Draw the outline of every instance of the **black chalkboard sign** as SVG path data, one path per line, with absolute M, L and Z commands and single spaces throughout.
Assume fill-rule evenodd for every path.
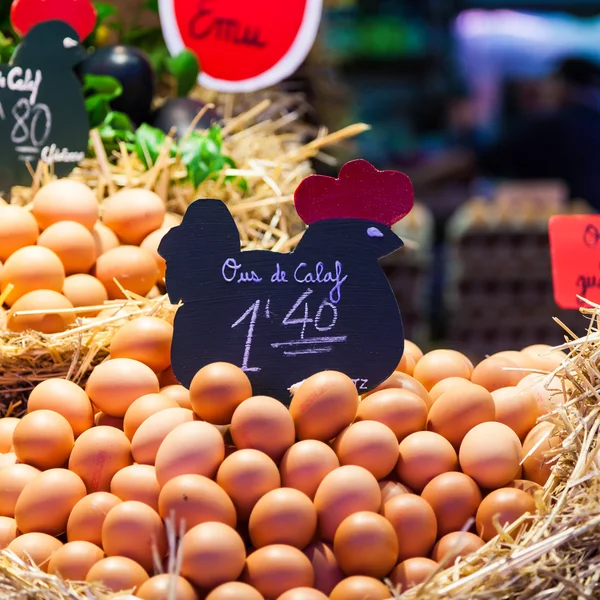
M 55 20 L 38 23 L 29 30 L 15 51 L 9 65 L 0 65 L 0 192 L 7 194 L 13 185 L 31 185 L 32 178 L 27 163 L 35 170 L 39 160 L 53 165 L 54 173 L 60 177 L 67 175 L 84 157 L 89 137 L 89 123 L 81 86 L 72 68 L 86 56 L 75 30 L 67 23 Z
M 255 394 L 273 396 L 288 405 L 292 385 L 322 370 L 338 370 L 352 377 L 360 394 L 373 389 L 394 371 L 403 353 L 404 340 L 402 322 L 397 302 L 378 260 L 404 245 L 390 226 L 408 213 L 413 205 L 412 185 L 404 174 L 392 171 L 378 171 L 363 159 L 345 164 L 338 179 L 313 175 L 303 181 L 295 193 L 296 209 L 309 226 L 293 253 L 284 254 L 265 250 L 241 251 L 237 227 L 225 204 L 218 200 L 198 200 L 189 207 L 181 225 L 172 229 L 162 240 L 158 251 L 167 261 L 166 279 L 168 295 L 173 303 L 184 302 L 175 317 L 172 362 L 176 378 L 188 388 L 197 370 L 212 362 L 223 361 L 239 365 L 250 378 Z

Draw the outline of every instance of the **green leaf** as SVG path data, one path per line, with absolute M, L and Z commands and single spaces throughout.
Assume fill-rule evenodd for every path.
M 85 99 L 85 104 L 90 124 L 90 128 L 95 128 L 102 124 L 110 110 L 110 105 L 102 96 L 92 96 Z
M 84 94 L 90 93 L 99 96 L 108 101 L 112 100 L 120 96 L 123 92 L 123 88 L 120 82 L 113 77 L 104 75 L 84 74 L 83 90 Z
M 97 18 L 96 23 L 97 26 L 101 24 L 105 21 L 112 16 L 116 15 L 118 11 L 117 11 L 116 7 L 111 4 L 106 3 L 102 2 L 93 2 L 94 7 L 96 11 Z
M 143 5 L 143 8 L 152 12 L 157 13 L 159 12 L 158 1 L 159 0 L 146 0 Z
M 105 125 L 109 125 L 120 132 L 129 132 L 133 134 L 134 128 L 129 116 L 124 113 L 116 111 L 110 111 L 107 115 L 104 121 Z
M 164 132 L 145 123 L 135 131 L 135 151 L 137 155 L 147 169 L 157 161 L 162 145 L 165 141 L 166 135 Z
M 184 98 L 191 90 L 194 86 L 199 72 L 199 64 L 196 55 L 189 50 L 186 49 L 174 56 L 167 58 L 166 63 L 166 67 L 170 74 L 174 76 L 177 82 L 177 95 Z

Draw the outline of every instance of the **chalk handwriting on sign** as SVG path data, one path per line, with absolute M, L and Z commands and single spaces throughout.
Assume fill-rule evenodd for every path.
M 84 52 L 77 40 L 77 34 L 68 24 L 58 21 L 40 22 L 29 30 L 15 51 L 10 65 L 0 65 L 0 190 L 7 194 L 13 185 L 30 185 L 32 180 L 30 169 L 35 170 L 39 161 L 51 165 L 53 172 L 59 177 L 68 174 L 85 156 L 89 133 L 89 125 L 81 86 L 72 70 Z
M 586 304 L 578 296 L 582 297 L 594 302 L 600 302 L 600 216 L 594 215 L 584 215 L 568 216 L 563 215 L 551 217 L 549 224 L 549 234 L 552 265 L 554 294 L 556 303 L 563 309 L 576 309 Z
M 271 86 L 291 75 L 302 64 L 315 40 L 321 16 L 322 0 L 252 0 L 201 0 L 193 2 L 189 0 L 159 0 L 160 19 L 164 38 L 171 54 L 176 54 L 185 48 L 192 50 L 197 56 L 202 67 L 199 77 L 200 84 L 208 88 L 226 92 L 248 92 Z
M 190 205 L 181 225 L 173 229 L 163 238 L 158 251 L 167 260 L 166 282 L 171 302 L 183 302 L 175 317 L 172 363 L 175 375 L 182 384 L 188 386 L 197 371 L 211 362 L 222 361 L 238 365 L 249 375 L 255 394 L 271 395 L 288 404 L 290 386 L 324 369 L 341 371 L 353 379 L 360 394 L 373 389 L 395 370 L 403 351 L 403 329 L 397 302 L 378 260 L 401 247 L 402 242 L 389 226 L 406 214 L 412 205 L 412 188 L 406 176 L 392 171 L 378 171 L 364 161 L 352 161 L 343 168 L 339 179 L 310 177 L 296 191 L 296 206 L 309 226 L 293 253 L 285 254 L 262 250 L 240 251 L 240 238 L 235 222 L 225 205 L 217 200 L 199 200 Z M 327 202 L 340 200 L 341 204 L 334 217 L 328 214 Z M 330 181 L 341 182 L 340 190 L 327 189 Z M 385 193 L 390 195 L 388 203 L 379 200 Z M 345 201 L 345 192 L 356 198 Z M 321 193 L 323 202 L 314 201 Z

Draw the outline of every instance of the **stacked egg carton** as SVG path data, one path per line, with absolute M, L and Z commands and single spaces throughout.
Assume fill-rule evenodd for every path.
M 380 261 L 395 294 L 401 311 L 405 333 L 405 337 L 421 345 L 427 346 L 429 338 L 429 274 L 432 261 L 433 218 L 429 210 L 417 202 L 411 212 L 403 219 L 393 226 L 393 230 L 405 243 L 404 247 Z
M 448 334 L 450 346 L 465 353 L 476 360 L 498 351 L 521 348 L 533 344 L 561 344 L 564 340 L 564 330 L 552 320 L 557 317 L 574 331 L 583 335 L 586 322 L 576 311 L 565 311 L 558 308 L 554 300 L 548 237 L 548 219 L 552 214 L 589 212 L 588 206 L 577 204 L 567 207 L 563 200 L 547 198 L 545 202 L 529 197 L 525 187 L 519 202 L 510 202 L 498 195 L 495 200 L 473 199 L 455 213 L 449 224 L 447 235 L 449 254 L 449 282 L 446 299 L 449 316 Z

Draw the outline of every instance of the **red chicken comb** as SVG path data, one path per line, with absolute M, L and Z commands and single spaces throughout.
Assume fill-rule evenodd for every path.
M 303 180 L 297 188 L 294 195 L 295 207 L 302 220 L 308 225 L 318 221 L 329 219 L 361 219 L 379 222 L 390 227 L 409 213 L 414 204 L 413 186 L 407 175 L 397 171 L 380 171 L 363 159 L 349 161 L 341 168 L 338 178 L 319 175 L 312 175 Z
M 69 25 L 78 33 L 81 42 L 94 30 L 96 22 L 96 11 L 90 0 L 14 0 L 11 7 L 11 21 L 14 29 L 19 35 L 24 36 L 34 26 L 42 22 L 53 20 L 63 21 Z

